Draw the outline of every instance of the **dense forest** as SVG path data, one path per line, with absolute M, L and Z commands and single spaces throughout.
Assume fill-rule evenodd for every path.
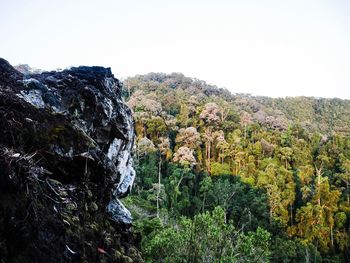
M 350 262 L 349 246 L 350 206 L 350 100 L 299 97 L 295 98 L 279 98 L 257 97 L 244 94 L 232 94 L 226 90 L 180 74 L 150 73 L 129 78 L 124 81 L 123 94 L 125 100 L 133 111 L 137 135 L 134 157 L 137 176 L 130 196 L 124 199 L 134 218 L 133 230 L 141 236 L 140 248 L 147 262 Z

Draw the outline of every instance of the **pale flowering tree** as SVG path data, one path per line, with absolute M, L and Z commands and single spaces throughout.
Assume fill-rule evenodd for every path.
M 149 112 L 153 115 L 160 115 L 162 111 L 162 106 L 160 102 L 158 102 L 156 98 L 149 98 L 146 96 L 141 100 L 140 107 L 141 107 L 148 112 Z
M 159 150 L 162 155 L 166 155 L 167 153 L 170 149 L 170 143 L 169 138 L 161 137 L 160 136 L 159 141 L 158 145 L 157 145 Z
M 132 109 L 133 113 L 136 123 L 136 130 L 139 136 L 146 136 L 148 133 L 148 125 L 151 125 L 158 120 L 154 118 L 161 118 L 160 122 L 161 121 L 165 123 L 165 121 L 162 115 L 163 113 L 161 104 L 157 98 L 154 94 L 146 94 L 141 90 L 136 90 L 132 95 L 127 103 L 128 107 Z
M 135 112 L 141 111 L 146 112 L 150 115 L 154 115 L 157 116 L 161 114 L 162 110 L 162 106 L 160 102 L 158 101 L 156 96 L 152 94 L 148 94 L 146 95 L 143 91 L 139 90 L 138 89 L 131 97 L 127 103 L 128 106 Z
M 286 130 L 288 126 L 288 121 L 285 117 L 279 116 L 275 118 L 274 116 L 267 116 L 265 119 L 265 120 L 264 124 L 271 128 L 281 130 Z
M 199 117 L 204 121 L 205 125 L 205 130 L 203 136 L 206 142 L 205 144 L 206 148 L 206 156 L 207 170 L 210 174 L 211 160 L 211 152 L 212 144 L 214 140 L 213 135 L 213 127 L 217 125 L 221 122 L 222 118 L 221 119 L 220 115 L 222 112 L 222 110 L 220 106 L 219 106 L 215 103 L 206 103 Z
M 213 132 L 213 138 L 215 142 L 216 147 L 219 151 L 218 158 L 219 156 L 219 161 L 222 165 L 224 163 L 224 159 L 229 155 L 229 145 L 226 140 L 225 137 L 224 132 L 221 130 Z
M 209 103 L 205 104 L 204 108 L 199 117 L 205 121 L 205 122 L 210 124 L 219 123 L 221 119 L 220 117 L 221 109 L 216 103 Z
M 195 127 L 189 127 L 185 129 L 185 128 L 180 129 L 179 132 L 176 137 L 176 143 L 177 143 L 182 146 L 185 146 L 191 149 L 195 150 L 201 144 L 200 135 Z
M 189 114 L 192 115 L 196 113 L 196 109 L 199 104 L 198 97 L 196 96 L 191 96 L 188 101 L 188 106 Z
M 173 115 L 167 114 L 164 112 L 163 111 L 162 116 L 169 131 L 176 131 L 178 130 L 177 121 L 175 117 Z
M 213 132 L 213 139 L 217 141 L 218 142 L 225 141 L 225 139 L 224 132 L 221 130 Z
M 135 91 L 128 101 L 127 103 L 128 107 L 134 111 L 135 111 L 135 109 L 138 104 L 142 99 L 145 95 L 143 91 L 142 90 L 138 90 L 136 91 Z
M 156 150 L 156 148 L 152 141 L 146 137 L 144 137 L 138 141 L 137 146 L 137 154 L 138 158 L 146 156 L 148 153 L 155 152 Z
M 247 126 L 251 124 L 252 124 L 252 118 L 251 114 L 248 113 L 244 111 L 244 113 L 243 111 L 240 117 L 240 123 L 241 125 L 244 129 L 244 137 L 246 140 L 247 130 Z
M 185 166 L 190 165 L 192 166 L 196 164 L 196 162 L 195 158 L 193 154 L 193 150 L 192 150 L 185 146 L 181 146 L 174 155 L 173 161 L 176 162 L 180 163 L 180 164 Z
M 192 179 L 193 177 L 193 173 L 191 173 L 191 167 L 195 165 L 196 164 L 196 160 L 194 156 L 193 155 L 193 150 L 192 150 L 185 146 L 181 146 L 174 155 L 173 160 L 173 162 L 178 163 L 183 166 L 179 171 L 181 171 L 177 174 L 173 175 L 170 176 L 170 185 L 172 185 L 173 193 L 171 194 L 172 198 L 172 199 L 176 204 L 176 200 L 179 193 L 180 195 L 180 186 L 183 180 L 183 179 L 187 178 Z

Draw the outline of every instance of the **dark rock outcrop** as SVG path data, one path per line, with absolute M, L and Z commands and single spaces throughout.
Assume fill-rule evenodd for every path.
M 0 262 L 138 262 L 142 261 L 135 245 L 135 238 L 128 228 L 131 223 L 131 215 L 119 199 L 127 195 L 130 190 L 135 176 L 131 155 L 134 139 L 134 127 L 131 112 L 121 100 L 120 85 L 109 68 L 95 67 L 79 67 L 57 72 L 48 72 L 24 75 L 12 67 L 7 61 L 0 59 Z

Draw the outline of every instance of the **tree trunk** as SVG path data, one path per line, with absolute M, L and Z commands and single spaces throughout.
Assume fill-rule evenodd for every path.
M 320 197 L 321 197 L 320 193 L 321 181 L 322 168 L 318 169 L 316 166 L 317 180 L 317 189 L 319 197 L 318 198 L 318 205 L 321 206 L 321 201 Z
M 160 190 L 161 174 L 161 155 L 160 157 L 158 167 L 158 183 L 157 196 L 156 200 L 157 198 L 157 218 L 159 218 L 159 200 Z
M 321 206 L 321 201 L 320 186 L 320 182 L 321 184 L 320 179 L 320 175 L 318 175 L 318 184 L 317 185 L 319 198 L 318 196 L 318 205 Z
M 350 202 L 349 191 L 349 181 L 346 182 L 347 192 L 347 202 L 348 206 L 350 206 Z
M 143 128 L 143 137 L 146 137 L 147 131 L 146 125 L 144 123 Z
M 331 235 L 331 244 L 332 250 L 334 248 L 334 244 L 333 233 L 333 226 L 330 227 Z
M 211 157 L 211 144 L 209 140 L 208 143 L 208 147 L 209 145 L 208 150 L 208 155 L 207 159 L 208 163 L 208 172 L 210 175 L 211 168 L 210 170 L 211 166 L 211 163 L 210 165 L 211 159 L 210 161 Z

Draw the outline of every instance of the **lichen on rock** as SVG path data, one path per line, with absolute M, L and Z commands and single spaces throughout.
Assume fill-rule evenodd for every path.
M 0 58 L 0 255 L 2 261 L 32 262 L 117 262 L 116 255 L 138 262 L 142 261 L 139 253 L 135 253 L 135 238 L 128 228 L 132 219 L 130 213 L 119 199 L 127 195 L 131 189 L 135 176 L 131 154 L 135 137 L 133 120 L 131 112 L 121 99 L 121 85 L 108 68 L 98 67 L 77 67 L 61 71 L 44 72 L 24 75 L 12 67 L 7 61 Z

